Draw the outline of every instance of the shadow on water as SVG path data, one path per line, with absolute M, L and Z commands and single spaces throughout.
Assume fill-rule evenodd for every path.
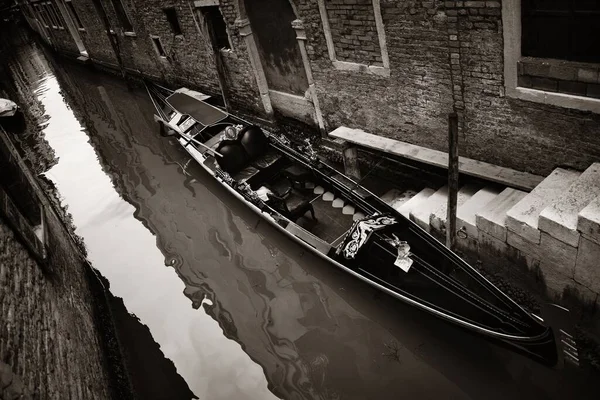
M 195 394 L 202 399 L 258 399 L 278 397 L 292 399 L 492 398 L 592 398 L 592 390 L 583 372 L 551 370 L 398 302 L 336 269 L 290 241 L 234 199 L 195 164 L 174 140 L 159 137 L 152 120 L 152 106 L 142 89 L 128 90 L 122 81 L 49 56 L 53 68 L 47 68 L 41 82 L 31 82 L 51 119 L 44 133 L 60 160 L 48 174 L 56 185 L 74 218 L 78 234 L 84 237 L 93 264 L 110 280 L 113 293 L 123 298 L 126 308 L 146 324 L 165 356 L 169 358 Z M 22 49 L 25 63 L 43 59 L 39 48 Z

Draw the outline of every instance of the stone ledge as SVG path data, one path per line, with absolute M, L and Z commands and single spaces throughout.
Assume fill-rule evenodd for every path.
M 584 285 L 596 293 L 600 293 L 600 245 L 594 242 L 588 240 L 582 237 L 580 240 L 579 249 L 577 257 L 574 275 L 574 280 Z
M 572 81 L 584 83 L 600 84 L 600 64 L 575 62 L 569 61 L 531 57 L 523 57 L 518 62 L 518 70 L 519 76 L 527 76 L 549 78 L 559 80 Z
M 513 232 L 507 231 L 507 243 L 523 253 L 535 259 L 541 260 L 542 263 L 548 263 L 556 266 L 561 274 L 573 278 L 574 272 L 577 255 L 577 248 L 568 245 L 544 233 L 541 234 L 540 244 L 533 243 Z
M 600 99 L 596 99 L 591 97 L 584 97 L 561 93 L 555 93 L 541 90 L 518 87 L 511 87 L 505 86 L 505 92 L 506 96 L 512 98 L 528 101 L 560 107 L 588 111 L 595 113 L 600 114 Z
M 475 194 L 457 209 L 457 228 L 464 228 L 466 231 L 469 237 L 478 238 L 478 233 L 476 223 L 477 217 L 475 216 L 499 195 L 500 191 L 494 187 L 484 187 Z
M 580 234 L 577 229 L 578 221 L 578 214 L 594 199 L 600 195 L 600 163 L 594 163 L 588 168 L 570 185 L 568 189 L 540 213 L 538 225 L 540 230 L 545 232 L 562 241 L 574 247 L 578 246 Z
M 433 166 L 446 169 L 448 165 L 448 154 L 440 151 L 365 132 L 361 129 L 355 129 L 342 126 L 329 133 L 329 136 L 342 139 L 355 144 Z M 534 189 L 544 178 L 540 176 L 503 167 L 464 157 L 459 157 L 459 173 L 480 178 L 485 180 L 528 191 Z
M 476 214 L 476 223 L 477 229 L 490 235 L 506 243 L 506 227 L 507 211 L 511 208 L 526 196 L 525 192 L 509 188 L 508 187 Z
M 347 71 L 358 72 L 376 75 L 384 77 L 390 77 L 390 69 L 380 66 L 376 66 L 349 62 L 336 60 L 332 62 L 333 66 L 338 70 Z
M 600 244 L 600 196 L 599 196 L 585 207 L 578 215 L 577 228 L 581 235 L 587 239 Z
M 519 235 L 533 243 L 540 244 L 540 232 L 538 229 L 538 221 L 540 213 L 547 207 L 571 185 L 580 174 L 578 172 L 557 168 L 547 177 L 533 190 L 507 212 L 506 225 L 507 229 Z

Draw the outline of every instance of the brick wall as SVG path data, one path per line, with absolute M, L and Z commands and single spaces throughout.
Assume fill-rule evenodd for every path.
M 382 61 L 373 7 L 372 0 L 333 0 L 324 2 L 327 11 L 337 59 L 343 61 L 382 66 Z
M 91 1 L 72 1 L 72 4 L 85 30 L 80 32 L 80 36 L 89 55 L 92 59 L 98 60 L 116 65 L 117 60 L 113 51 L 103 22 L 99 15 L 93 2 Z
M 32 13 L 41 24 L 42 28 L 50 39 L 52 44 L 57 50 L 75 55 L 79 55 L 79 51 L 77 46 L 71 35 L 64 19 L 54 1 L 52 1 L 53 7 L 50 8 L 46 5 L 40 9 L 45 10 L 44 16 L 49 16 L 50 9 L 55 11 L 51 14 L 54 15 L 58 18 L 58 25 L 54 25 L 55 20 L 53 16 L 49 21 L 47 17 L 48 26 L 45 25 L 37 11 Z M 37 1 L 32 4 L 42 4 Z M 37 10 L 37 8 L 32 8 L 33 10 Z
M 308 39 L 307 45 L 319 98 L 328 131 L 332 130 L 341 125 L 363 128 L 367 131 L 438 149 L 446 148 L 446 126 L 447 114 L 453 110 L 452 85 L 447 46 L 447 20 L 441 1 L 418 2 L 414 1 L 381 1 L 381 9 L 390 61 L 391 77 L 385 77 L 359 72 L 342 71 L 334 68 L 329 58 L 324 34 L 316 0 L 298 1 L 298 12 L 305 23 Z
M 317 0 L 294 0 L 293 5 L 307 32 L 307 50 L 326 127 L 329 132 L 341 125 L 360 128 L 370 132 L 435 149 L 447 150 L 447 114 L 457 111 L 460 118 L 460 154 L 480 160 L 539 174 L 547 174 L 558 165 L 582 169 L 600 157 L 600 115 L 508 98 L 504 94 L 503 35 L 500 1 L 380 0 L 380 6 L 390 64 L 390 77 L 360 72 L 338 70 L 330 60 Z M 135 28 L 136 37 L 125 36 L 117 31 L 120 51 L 126 66 L 176 85 L 185 84 L 214 95 L 221 94 L 213 55 L 203 34 L 199 33 L 189 2 L 181 0 L 159 1 L 124 0 Z M 333 0 L 324 2 L 338 60 L 381 66 L 381 53 L 375 27 L 375 11 L 371 0 Z M 236 26 L 238 0 L 221 0 L 220 7 L 230 35 L 232 50 L 220 53 L 224 68 L 224 90 L 235 111 L 263 112 L 254 72 L 249 59 L 245 41 Z M 84 25 L 90 24 L 83 36 L 92 58 L 114 62 L 114 57 L 89 0 L 74 1 Z M 184 37 L 174 39 L 161 8 L 170 6 L 176 7 Z M 151 34 L 158 35 L 168 55 L 167 59 L 159 58 L 149 38 Z M 101 0 L 105 5 L 111 21 L 116 21 L 114 11 L 108 0 Z
M 501 2 L 496 1 L 447 2 L 447 13 L 455 12 L 458 24 L 458 41 L 460 45 L 460 65 L 462 69 L 464 104 L 464 141 L 461 145 L 462 151 L 467 156 L 497 164 L 540 174 L 548 174 L 558 165 L 584 169 L 600 157 L 600 115 L 509 98 L 504 96 L 503 55 L 503 39 L 501 13 Z
M 73 398 L 82 399 L 110 397 L 108 378 L 104 366 L 92 313 L 91 294 L 87 285 L 81 260 L 76 256 L 72 247 L 64 236 L 57 220 L 48 218 L 50 238 L 48 245 L 49 259 L 49 270 L 44 272 L 2 219 L 0 219 L 0 321 L 0 362 L 8 365 L 24 386 L 24 392 L 31 394 L 34 398 Z

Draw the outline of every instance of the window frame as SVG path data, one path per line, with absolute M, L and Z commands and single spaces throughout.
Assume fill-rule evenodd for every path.
M 581 37 L 578 28 L 582 19 L 600 17 L 600 9 L 593 12 L 584 12 L 577 6 L 577 0 L 562 0 L 566 3 L 564 9 L 549 9 L 535 8 L 532 1 L 521 1 L 521 15 L 522 25 L 521 52 L 523 56 L 554 59 L 573 62 L 600 63 L 600 52 L 592 57 L 588 57 L 588 51 L 585 55 L 581 54 L 581 50 L 575 45 L 577 36 Z M 551 47 L 552 50 L 539 46 L 532 45 L 532 42 L 538 42 L 534 36 L 534 31 L 531 27 L 527 28 L 528 23 L 534 25 L 541 24 L 552 18 L 554 25 L 558 25 L 563 24 L 559 36 L 564 42 L 562 46 L 559 39 L 550 44 L 545 42 L 546 47 Z
M 70 15 L 72 19 L 73 19 L 77 29 L 80 31 L 85 31 L 85 27 L 83 25 L 82 21 L 81 21 L 71 0 L 64 0 L 65 4 L 65 7 Z
M 600 114 L 600 100 L 592 97 L 586 97 L 556 92 L 552 92 L 536 89 L 522 87 L 518 86 L 518 70 L 517 64 L 522 59 L 521 40 L 522 29 L 521 8 L 521 0 L 502 0 L 502 24 L 504 43 L 504 91 L 499 95 L 512 98 L 566 108 L 570 108 Z
M 160 36 L 156 35 L 150 35 L 151 41 L 156 53 L 161 59 L 166 60 L 168 59 L 167 54 L 161 39 L 160 40 Z M 157 45 L 158 42 L 158 47 Z
M 51 3 L 48 1 L 41 3 L 43 6 L 52 28 L 54 29 L 58 29 L 58 22 L 57 22 L 55 17 L 52 12 L 51 7 Z
M 214 39 L 216 42 L 220 38 L 226 38 L 227 46 L 219 46 L 219 43 L 214 43 L 215 48 L 216 48 L 220 51 L 232 51 L 232 42 L 230 37 L 228 28 L 227 23 L 222 13 L 219 5 L 208 4 L 197 7 L 202 15 L 207 30 L 211 41 Z M 209 17 L 209 15 L 218 13 L 222 22 L 223 22 L 224 35 L 220 35 L 214 30 L 215 26 Z
M 39 3 L 34 3 L 33 5 L 35 10 L 36 10 L 39 17 L 39 19 L 44 26 L 49 29 L 50 27 L 49 22 L 44 14 L 44 11 L 43 4 Z
M 130 16 L 128 11 L 123 0 L 111 0 L 111 3 L 115 12 L 119 25 L 125 36 L 135 36 L 135 30 L 133 25 L 131 16 Z M 123 24 L 123 20 L 120 15 L 124 16 L 126 21 L 131 29 L 127 29 Z M 117 1 L 121 5 L 120 8 L 123 12 L 121 15 L 117 9 Z
M 163 13 L 168 23 L 172 33 L 177 37 L 183 36 L 183 31 L 180 23 L 179 18 L 176 7 L 172 6 L 168 7 L 162 8 Z M 170 18 L 169 13 L 171 13 L 174 19 Z

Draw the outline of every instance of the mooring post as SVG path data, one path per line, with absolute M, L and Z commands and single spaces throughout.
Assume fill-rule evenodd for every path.
M 345 174 L 353 178 L 358 181 L 362 178 L 360 170 L 359 162 L 358 157 L 358 149 L 350 144 L 346 143 L 343 150 L 343 159 Z
M 448 141 L 449 145 L 448 160 L 448 196 L 447 213 L 446 236 L 446 245 L 449 249 L 454 250 L 456 243 L 456 232 L 457 228 L 456 223 L 457 201 L 458 188 L 459 170 L 458 141 L 458 117 L 456 113 L 451 113 L 448 118 L 449 124 L 449 131 Z

